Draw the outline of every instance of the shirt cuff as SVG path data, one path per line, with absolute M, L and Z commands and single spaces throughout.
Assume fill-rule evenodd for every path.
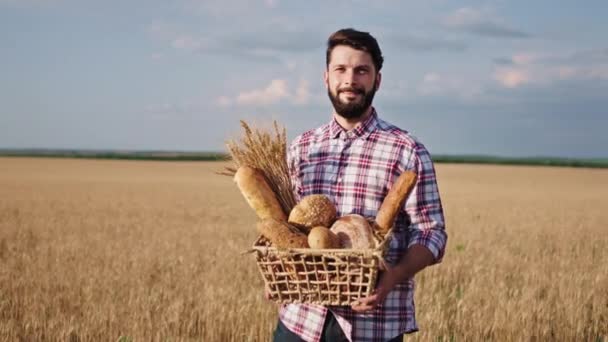
M 408 249 L 413 245 L 417 244 L 426 247 L 432 254 L 434 258 L 434 263 L 439 263 L 442 259 L 445 252 L 445 248 L 447 240 L 447 235 L 443 229 L 429 229 L 423 230 L 410 228 L 410 236 L 408 244 Z

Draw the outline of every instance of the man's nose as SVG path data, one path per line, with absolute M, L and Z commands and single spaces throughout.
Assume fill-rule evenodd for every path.
M 348 85 L 352 85 L 356 83 L 355 77 L 355 73 L 353 69 L 347 69 L 344 75 L 343 82 L 344 84 Z

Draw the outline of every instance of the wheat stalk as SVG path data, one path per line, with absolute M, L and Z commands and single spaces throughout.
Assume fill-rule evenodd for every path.
M 242 166 L 247 166 L 255 168 L 262 171 L 268 183 L 276 195 L 284 211 L 289 214 L 292 208 L 296 205 L 296 201 L 292 191 L 292 186 L 286 159 L 287 155 L 287 137 L 285 127 L 281 127 L 276 121 L 273 121 L 273 131 L 263 130 L 251 126 L 241 119 L 241 125 L 244 131 L 243 136 L 238 140 L 229 140 L 226 144 L 233 162 L 234 166 L 227 167 L 218 174 L 230 176 L 234 176 L 238 168 Z

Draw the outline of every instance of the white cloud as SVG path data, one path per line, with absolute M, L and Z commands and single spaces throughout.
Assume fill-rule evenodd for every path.
M 225 108 L 225 107 L 229 107 L 231 106 L 233 102 L 229 97 L 225 96 L 220 96 L 217 100 L 218 107 L 219 106 Z
M 463 7 L 444 17 L 443 24 L 447 27 L 461 30 L 480 35 L 498 38 L 526 38 L 531 35 L 521 30 L 516 29 L 505 23 L 503 19 L 497 16 L 490 10 Z
M 276 8 L 279 4 L 279 0 L 232 0 L 228 1 L 222 0 L 186 0 L 186 9 L 190 12 L 192 11 L 200 13 L 206 16 L 210 16 L 218 18 L 226 18 L 226 16 L 243 15 L 253 14 L 257 16 L 264 16 L 266 10 Z
M 571 79 L 583 79 L 590 80 L 595 79 L 608 80 L 608 64 L 604 65 L 575 66 L 562 65 L 555 68 L 550 68 L 551 76 L 556 79 L 566 80 Z
M 224 95 L 217 99 L 216 104 L 221 107 L 240 106 L 271 106 L 283 103 L 298 105 L 305 105 L 310 103 L 312 96 L 309 82 L 302 78 L 295 89 L 290 88 L 287 81 L 282 79 L 274 79 L 266 86 L 256 89 L 242 91 L 232 97 Z
M 197 51 L 209 47 L 210 43 L 208 39 L 200 38 L 196 38 L 192 36 L 188 35 L 181 35 L 174 38 L 171 43 L 171 46 L 176 49 L 182 50 L 193 51 Z
M 264 4 L 269 8 L 273 8 L 277 7 L 279 1 L 277 0 L 264 0 Z
M 384 34 L 387 42 L 392 45 L 392 43 L 401 48 L 413 51 L 422 52 L 438 51 L 459 52 L 466 50 L 468 47 L 465 42 L 452 39 L 451 38 L 434 36 L 427 33 L 407 32 L 400 30 L 395 30 Z
M 537 53 L 520 53 L 513 55 L 512 59 L 513 63 L 520 65 L 527 65 L 532 63 L 536 61 L 540 58 Z
M 417 89 L 420 95 L 431 95 L 440 93 L 444 91 L 445 84 L 441 84 L 441 75 L 435 72 L 432 72 L 425 74 L 422 80 Z
M 286 62 L 286 66 L 289 71 L 294 71 L 296 68 L 297 67 L 297 63 L 294 61 L 288 61 L 290 62 Z
M 572 77 L 576 74 L 576 69 L 571 67 L 561 67 L 559 68 L 558 69 L 558 74 L 561 79 L 568 79 Z
M 481 11 L 470 8 L 461 8 L 446 16 L 444 20 L 444 23 L 449 26 L 456 27 L 464 27 L 473 25 L 483 20 L 484 20 Z
M 60 0 L 0 0 L 0 5 L 19 6 L 27 7 L 28 6 L 45 6 L 56 5 L 64 1 Z
M 240 105 L 269 105 L 278 103 L 282 99 L 289 96 L 289 93 L 287 87 L 287 81 L 279 79 L 273 79 L 269 85 L 262 89 L 251 90 L 239 93 L 236 99 L 236 103 Z
M 158 53 L 152 53 L 150 56 L 151 59 L 156 61 L 161 60 L 165 57 L 164 56 L 163 53 L 162 53 L 156 52 Z
M 308 103 L 311 96 L 309 82 L 305 80 L 301 80 L 297 88 L 294 96 L 293 101 L 296 104 L 303 105 Z
M 438 73 L 432 72 L 424 75 L 423 82 L 427 84 L 431 84 L 440 81 L 441 77 Z
M 174 26 L 162 21 L 157 21 L 147 26 L 146 30 L 150 37 L 156 40 L 163 41 L 170 41 L 177 36 L 177 30 Z
M 604 61 L 600 59 L 595 61 L 589 60 L 586 56 L 595 52 L 593 51 L 586 54 L 580 52 L 572 54 L 560 54 L 524 52 L 517 53 L 510 57 L 511 66 L 500 66 L 496 68 L 493 75 L 495 80 L 499 82 L 502 86 L 509 88 L 516 88 L 527 84 L 546 85 L 565 80 L 608 80 L 608 60 Z
M 589 77 L 591 78 L 595 78 L 599 79 L 608 80 L 608 64 L 606 65 L 598 66 L 590 69 L 588 73 Z
M 201 33 L 183 29 L 164 23 L 156 23 L 149 26 L 147 31 L 152 38 L 165 44 L 176 50 L 185 51 L 197 54 L 206 53 L 240 58 L 252 62 L 258 61 L 280 63 L 290 70 L 294 70 L 298 64 L 292 59 L 296 59 L 304 53 L 308 53 L 323 45 L 323 39 L 318 38 L 318 34 L 313 31 L 288 30 L 284 25 L 274 26 L 270 24 L 260 29 L 251 29 L 244 32 L 240 30 L 215 31 L 211 30 Z
M 501 68 L 496 71 L 494 76 L 497 81 L 504 86 L 508 88 L 515 88 L 521 85 L 528 83 L 530 80 L 530 76 L 527 71 L 521 69 L 509 68 Z
M 476 80 L 468 79 L 452 75 L 446 75 L 433 71 L 425 74 L 422 79 L 418 84 L 416 88 L 417 94 L 421 96 L 454 96 L 463 100 L 471 100 L 481 93 L 481 86 Z

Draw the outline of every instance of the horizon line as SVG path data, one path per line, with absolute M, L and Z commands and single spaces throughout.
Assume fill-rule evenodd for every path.
M 174 150 L 152 149 L 124 149 L 84 148 L 46 148 L 32 147 L 24 148 L 0 147 L 0 155 L 6 156 L 5 153 L 13 154 L 22 153 L 30 153 L 34 154 L 39 153 L 45 154 L 60 153 L 90 154 L 99 153 L 108 153 L 119 154 L 123 153 L 130 154 L 157 154 L 161 155 L 166 154 L 177 154 L 193 156 L 199 155 L 216 156 L 229 156 L 228 151 L 206 150 Z M 446 158 L 485 158 L 508 159 L 542 159 L 565 160 L 598 161 L 608 162 L 608 156 L 598 157 L 568 157 L 548 155 L 507 155 L 495 154 L 473 153 L 431 153 L 431 156 Z

